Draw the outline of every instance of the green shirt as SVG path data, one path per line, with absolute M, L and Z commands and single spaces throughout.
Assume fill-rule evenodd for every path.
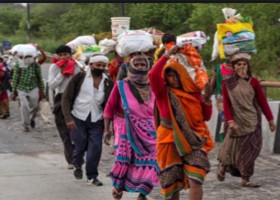
M 14 92 L 18 90 L 28 92 L 32 90 L 37 87 L 42 91 L 44 91 L 44 82 L 42 78 L 41 66 L 39 64 L 35 63 L 32 64 L 25 68 L 20 68 L 18 64 L 19 63 L 17 63 L 14 69 L 13 76 L 13 90 Z

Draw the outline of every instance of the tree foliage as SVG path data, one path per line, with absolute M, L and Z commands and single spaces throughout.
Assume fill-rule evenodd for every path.
M 6 36 L 10 35 L 15 34 L 17 29 L 19 28 L 20 22 L 21 19 L 23 14 L 21 11 L 17 11 L 15 10 L 11 7 L 7 6 L 8 7 L 4 7 L 0 8 L 0 34 Z
M 280 35 L 279 30 L 280 26 L 279 17 L 280 5 L 269 3 L 241 3 L 237 4 L 221 3 L 143 3 L 125 3 L 125 15 L 131 17 L 130 29 L 138 29 L 153 26 L 162 31 L 173 33 L 179 35 L 187 32 L 199 30 L 204 31 L 210 38 L 205 49 L 200 52 L 207 66 L 214 64 L 208 62 L 211 56 L 213 39 L 217 23 L 224 23 L 224 18 L 221 9 L 225 7 L 233 8 L 243 15 L 252 17 L 256 36 L 256 41 L 258 53 L 253 60 L 253 65 L 257 72 L 268 69 L 272 71 L 279 65 L 280 53 L 279 43 L 280 39 Z M 44 44 L 49 40 L 57 40 L 59 44 L 67 42 L 80 35 L 97 34 L 107 36 L 111 29 L 111 17 L 121 16 L 122 10 L 122 3 L 58 3 L 54 4 L 48 3 L 38 3 L 31 6 L 31 31 L 33 39 L 47 40 Z M 23 11 L 5 7 L 0 9 L 0 35 L 5 36 L 9 36 L 13 35 L 17 37 L 22 36 L 26 37 L 26 15 Z

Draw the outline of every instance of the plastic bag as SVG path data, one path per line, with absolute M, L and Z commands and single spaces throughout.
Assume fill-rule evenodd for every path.
M 105 55 L 115 50 L 116 42 L 115 40 L 105 38 L 105 39 L 99 41 L 100 51 L 101 53 Z
M 192 32 L 186 33 L 185 34 L 178 36 L 177 37 L 177 45 L 179 46 L 183 46 L 185 44 L 190 44 L 198 50 L 200 50 L 205 47 L 206 41 L 207 43 L 207 38 L 205 33 L 201 31 L 196 31 Z
M 255 45 L 254 43 L 250 44 L 249 43 L 245 44 L 245 48 L 244 46 L 240 44 L 242 46 L 237 45 L 237 42 L 233 42 L 236 44 L 232 45 L 229 45 L 231 44 L 226 45 L 224 50 L 227 52 L 226 54 L 218 51 L 221 51 L 221 48 L 219 46 L 219 42 L 221 46 L 221 40 L 218 39 L 218 33 L 216 32 L 214 36 L 213 50 L 212 51 L 211 61 L 214 61 L 218 56 L 220 52 L 220 58 L 224 58 L 226 55 L 230 55 L 238 52 L 255 53 L 256 53 Z M 252 21 L 251 17 L 247 16 L 242 16 L 240 13 L 236 14 L 236 12 L 237 10 L 230 8 L 223 8 L 222 10 L 225 20 L 226 23 L 224 24 L 232 24 L 247 23 L 251 23 L 252 25 Z M 244 35 L 243 33 L 243 36 L 241 35 L 242 38 Z M 247 35 L 247 37 L 251 37 L 249 36 Z M 231 31 L 230 29 L 229 32 Z
M 228 56 L 235 55 L 233 54 L 240 53 L 256 53 L 255 36 L 252 23 L 237 23 L 233 24 L 217 24 L 219 49 L 220 58 L 222 59 Z
M 47 124 L 52 122 L 52 114 L 50 104 L 44 99 L 39 102 L 40 111 L 40 115 L 44 123 L 48 123 Z
M 214 35 L 214 40 L 212 53 L 211 57 L 211 61 L 213 61 L 219 56 L 219 52 L 218 37 L 218 32 L 216 31 Z
M 152 36 L 148 33 L 144 31 L 140 30 L 132 30 L 130 31 L 125 31 L 121 34 L 118 36 L 117 41 L 116 50 L 118 54 L 122 57 L 124 57 L 132 53 L 137 52 L 146 52 L 156 47 L 153 44 L 153 40 Z
M 79 45 L 75 51 L 77 52 L 73 55 L 74 59 L 76 59 L 80 61 L 86 62 L 89 58 L 91 56 L 95 53 L 98 52 L 100 52 L 101 48 L 97 45 L 86 46 L 82 45 L 80 47 Z
M 233 20 L 233 18 L 237 10 L 236 9 L 228 8 L 223 8 L 222 11 L 224 15 L 224 17 L 227 23 L 231 23 L 235 22 Z
M 72 49 L 73 53 L 74 51 L 78 46 L 85 45 L 96 45 L 96 40 L 95 42 L 94 34 L 90 35 L 84 36 L 80 36 L 71 41 L 66 44 L 68 46 Z

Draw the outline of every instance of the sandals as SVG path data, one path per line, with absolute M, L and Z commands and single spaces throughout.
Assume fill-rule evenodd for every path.
M 223 181 L 225 180 L 225 170 L 221 163 L 218 165 L 217 174 L 216 175 L 218 180 L 222 182 Z
M 254 182 L 248 181 L 242 181 L 241 184 L 242 187 L 249 187 L 256 188 L 260 187 L 260 185 Z
M 124 191 L 118 192 L 116 188 L 113 188 L 112 193 L 112 195 L 114 200 L 120 200 L 122 198 L 123 192 Z
M 146 196 L 141 194 L 141 192 L 137 198 L 137 200 L 148 200 Z

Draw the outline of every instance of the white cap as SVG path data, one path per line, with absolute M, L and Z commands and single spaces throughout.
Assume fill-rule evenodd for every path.
M 104 63 L 108 64 L 109 62 L 109 61 L 108 57 L 107 57 L 103 55 L 98 55 L 90 57 L 89 62 L 90 63 L 104 62 Z

